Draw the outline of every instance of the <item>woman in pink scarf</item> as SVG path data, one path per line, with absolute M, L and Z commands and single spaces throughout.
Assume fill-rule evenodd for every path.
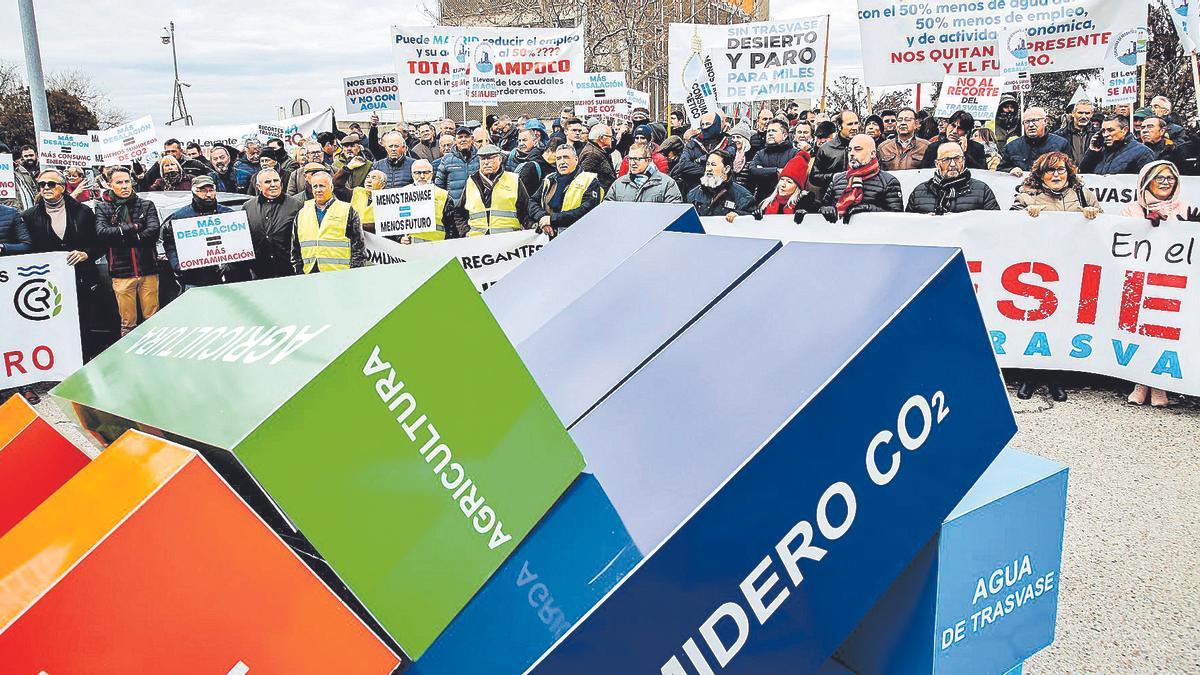
M 1122 212 L 1124 216 L 1147 219 L 1155 228 L 1168 221 L 1183 221 L 1200 222 L 1200 209 L 1187 203 L 1180 194 L 1180 173 L 1172 162 L 1160 160 L 1144 165 L 1139 174 L 1135 201 L 1128 204 Z M 1169 403 L 1166 391 L 1137 384 L 1128 398 L 1129 404 L 1144 405 L 1148 394 L 1152 407 L 1166 407 Z

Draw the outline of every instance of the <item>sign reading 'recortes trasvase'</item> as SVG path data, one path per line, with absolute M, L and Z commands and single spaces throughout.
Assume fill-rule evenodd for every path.
M 369 267 L 343 274 L 285 278 L 190 291 L 53 390 L 62 405 L 105 443 L 133 425 L 215 452 L 231 451 L 410 658 L 418 658 L 554 504 L 583 466 L 581 455 L 457 262 L 445 260 Z M 455 358 L 439 358 L 429 348 L 431 335 L 442 352 Z M 134 377 L 152 370 L 154 378 Z
M 255 255 L 246 213 L 242 210 L 175 220 L 173 230 L 180 270 L 187 270 L 255 259 Z

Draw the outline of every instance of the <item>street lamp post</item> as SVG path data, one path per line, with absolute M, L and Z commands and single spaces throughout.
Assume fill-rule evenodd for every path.
M 170 125 L 181 120 L 185 125 L 191 125 L 193 121 L 187 110 L 182 87 L 191 87 L 180 80 L 174 33 L 174 24 L 171 20 L 168 27 L 164 27 L 164 32 L 161 37 L 163 44 L 171 46 L 175 78 L 172 111 L 172 119 L 166 123 Z
M 32 0 L 20 0 L 18 3 L 24 41 L 24 51 L 26 63 L 33 121 L 35 130 L 45 132 L 51 132 L 36 23 Z

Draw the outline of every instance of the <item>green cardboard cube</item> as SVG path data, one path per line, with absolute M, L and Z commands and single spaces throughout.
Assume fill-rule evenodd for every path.
M 61 406 L 105 444 L 131 426 L 219 454 L 229 452 L 303 534 L 382 627 L 412 659 L 419 657 L 569 486 L 583 467 L 581 455 L 460 266 L 453 261 L 384 266 L 191 290 L 53 390 Z

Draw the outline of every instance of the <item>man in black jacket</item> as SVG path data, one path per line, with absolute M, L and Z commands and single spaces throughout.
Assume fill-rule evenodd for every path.
M 571 143 L 556 144 L 552 143 L 557 171 L 545 178 L 537 192 L 528 198 L 528 218 L 543 233 L 553 236 L 563 229 L 572 225 L 598 205 L 603 200 L 605 191 L 597 175 L 584 171 Z
M 967 168 L 977 170 L 987 170 L 986 152 L 982 144 L 969 139 L 976 125 L 976 121 L 970 113 L 958 109 L 946 121 L 943 138 L 931 142 L 925 150 L 920 168 L 935 168 L 935 161 L 939 147 L 947 143 L 955 143 L 963 149 Z
M 782 170 L 793 157 L 799 152 L 789 137 L 788 126 L 784 121 L 772 119 L 768 125 L 766 135 L 766 144 L 754 157 L 749 167 L 750 187 L 754 193 L 756 201 L 760 202 L 768 197 L 775 188 Z
M 823 190 L 830 185 L 834 175 L 847 170 L 847 151 L 850 140 L 858 134 L 860 127 L 859 115 L 852 111 L 843 111 L 834 117 L 833 122 L 839 133 L 831 140 L 820 145 L 814 157 L 812 171 L 810 175 L 810 185 L 812 190 Z
M 174 212 L 163 221 L 161 230 L 164 250 L 171 268 L 183 293 L 192 288 L 217 285 L 223 283 L 222 265 L 215 265 L 200 267 L 184 267 L 180 262 L 174 234 L 174 221 L 229 212 L 231 208 L 218 204 L 214 181 L 209 176 L 202 176 L 192 180 L 192 200 L 190 204 Z
M 1090 101 L 1082 100 L 1075 103 L 1070 112 L 1068 121 L 1053 134 L 1066 140 L 1069 148 L 1066 153 L 1077 166 L 1081 163 L 1088 150 L 1093 137 L 1098 133 L 1100 126 L 1094 121 L 1095 105 Z
M 708 156 L 703 176 L 699 185 L 692 189 L 686 197 L 686 201 L 695 207 L 700 216 L 722 216 L 730 223 L 738 216 L 750 215 L 754 210 L 756 205 L 753 195 L 745 188 L 732 180 L 732 158 L 725 152 L 713 152 Z
M 1059 136 L 1049 134 L 1047 128 L 1047 114 L 1043 108 L 1033 107 L 1024 112 L 1022 119 L 1024 135 L 1007 143 L 1002 154 L 1003 158 L 998 168 L 999 171 L 1006 171 L 1017 177 L 1022 177 L 1042 155 L 1052 152 L 1069 153 L 1071 149 L 1066 139 Z
M 1184 157 L 1183 144 L 1177 142 L 1167 136 L 1168 123 L 1160 117 L 1149 117 L 1142 122 L 1139 132 L 1142 143 L 1154 153 L 1156 160 L 1170 161 L 1179 167 Z
M 98 238 L 107 248 L 108 265 L 121 323 L 121 336 L 128 334 L 138 325 L 139 304 L 142 318 L 147 319 L 157 312 L 159 305 L 159 288 L 156 264 L 156 249 L 160 231 L 159 217 L 155 206 L 149 201 L 139 198 L 134 192 L 133 175 L 124 166 L 111 170 L 109 192 L 96 205 L 95 212 Z
M 281 178 L 275 170 L 265 169 L 258 173 L 257 180 L 258 197 L 244 204 L 256 258 L 248 264 L 248 274 L 236 274 L 236 281 L 247 278 L 262 279 L 289 276 L 300 273 L 300 256 L 299 245 L 295 235 L 295 219 L 303 204 L 284 195 Z M 227 279 L 234 280 L 231 276 L 227 271 Z
M 957 143 L 945 143 L 938 148 L 938 155 L 935 161 L 935 172 L 933 178 L 918 185 L 910 195 L 906 212 L 939 215 L 977 210 L 1000 210 L 993 192 L 987 184 L 972 177 L 965 165 L 965 155 Z
M 855 214 L 871 212 L 903 212 L 903 196 L 899 180 L 895 176 L 880 170 L 874 139 L 865 134 L 860 134 L 850 140 L 847 155 L 848 170 L 835 175 L 823 195 L 820 213 L 829 222 L 836 222 L 839 217 L 847 224 Z

